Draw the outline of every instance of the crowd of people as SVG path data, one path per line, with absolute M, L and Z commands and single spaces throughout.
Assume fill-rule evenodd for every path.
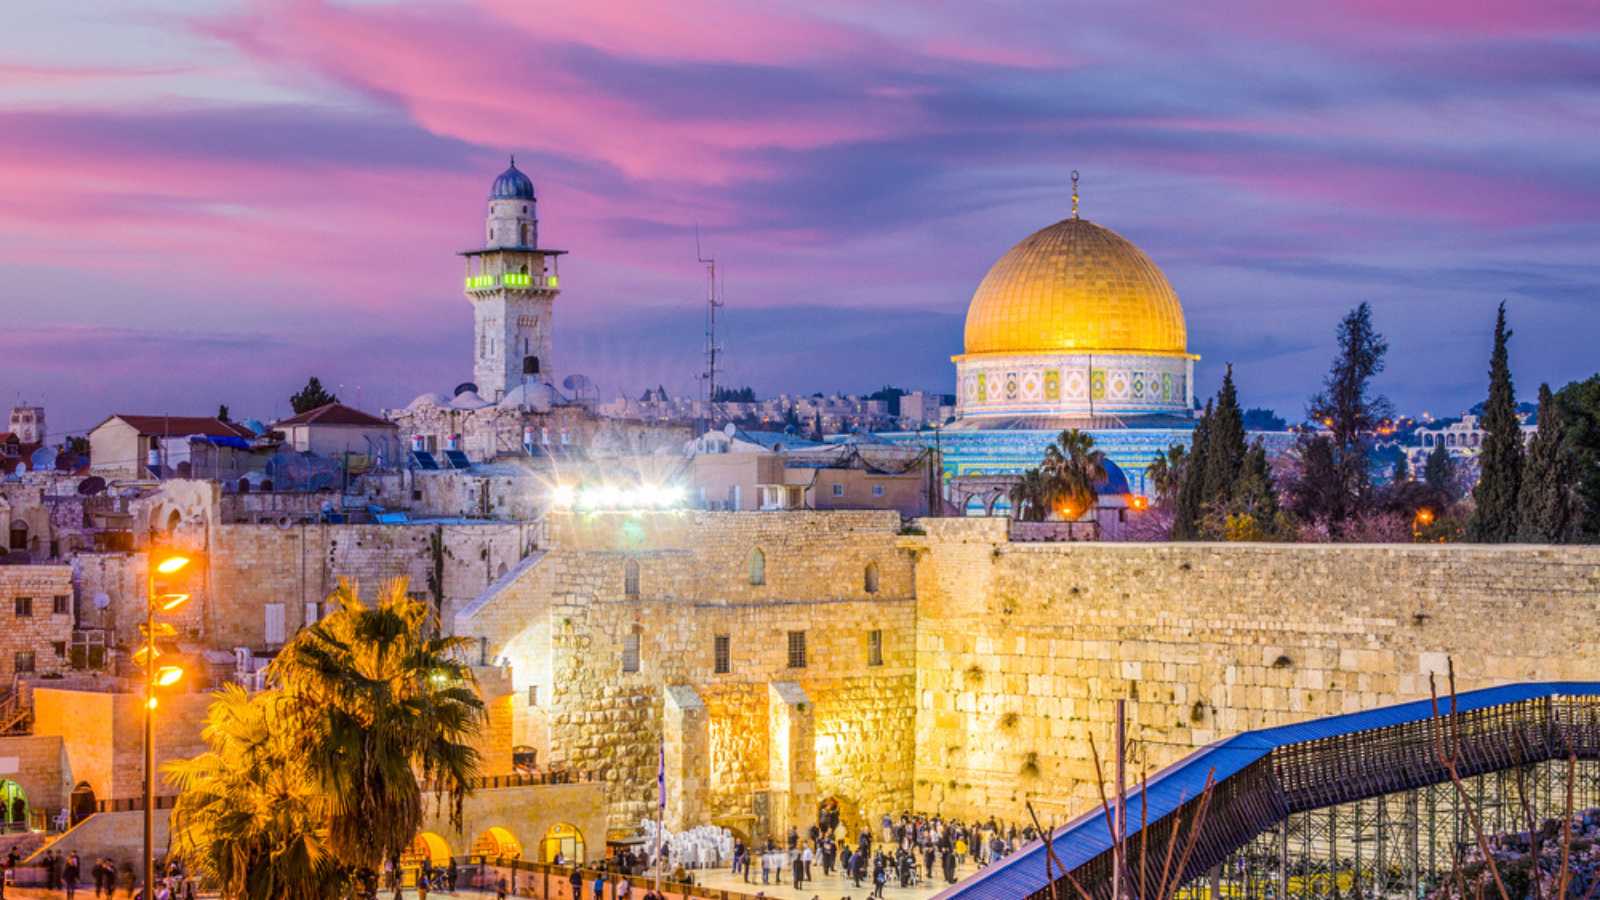
M 1486 841 L 1500 876 L 1510 894 L 1515 897 L 1536 896 L 1556 899 L 1560 885 L 1563 846 L 1561 818 L 1544 820 L 1536 836 L 1525 831 L 1487 836 Z M 1600 880 L 1600 809 L 1588 809 L 1574 814 L 1570 822 L 1567 897 L 1576 900 L 1587 898 Z M 1475 841 L 1467 846 L 1460 867 L 1460 875 L 1466 883 L 1469 894 L 1477 894 L 1476 886 L 1480 881 L 1491 882 L 1484 893 L 1492 897 L 1497 893 L 1482 852 Z M 1445 876 L 1429 896 L 1442 900 L 1456 896 L 1459 892 L 1455 877 Z M 1538 857 L 1533 853 L 1534 837 L 1538 839 Z M 1537 881 L 1538 893 L 1533 892 L 1533 881 Z
M 100 858 L 86 870 L 83 861 L 75 851 L 60 852 L 48 848 L 31 867 L 38 870 L 47 891 L 60 891 L 70 900 L 85 886 L 86 876 L 93 889 L 94 897 L 110 899 L 119 895 L 144 900 L 145 894 L 132 864 L 124 861 L 119 868 L 110 858 Z M 157 861 L 155 890 L 150 900 L 194 900 L 197 888 L 195 880 L 189 876 L 179 860 Z M 19 877 L 21 860 L 17 849 L 13 846 L 4 857 L 4 883 L 16 884 L 24 880 Z M 41 878 L 32 875 L 26 881 L 35 883 Z

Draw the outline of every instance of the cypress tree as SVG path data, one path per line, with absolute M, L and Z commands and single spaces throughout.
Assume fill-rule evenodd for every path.
M 1178 492 L 1171 539 L 1180 541 L 1195 540 L 1200 536 L 1200 520 L 1204 511 L 1203 491 L 1210 440 L 1210 425 L 1212 418 L 1212 403 L 1208 401 L 1205 412 L 1198 422 L 1192 438 L 1191 450 L 1183 470 L 1184 476 Z
M 1411 480 L 1411 474 L 1407 455 L 1402 451 L 1394 466 L 1391 479 L 1393 484 L 1401 484 Z
M 1301 480 L 1333 477 L 1331 485 L 1307 485 L 1298 489 L 1301 496 L 1319 496 L 1318 503 L 1332 533 L 1338 534 L 1344 523 L 1359 514 L 1372 489 L 1367 456 L 1368 437 L 1393 410 L 1386 397 L 1369 393 L 1370 379 L 1383 371 L 1388 344 L 1372 325 L 1370 304 L 1362 303 L 1343 318 L 1337 330 L 1339 350 L 1324 380 L 1324 389 L 1311 398 L 1308 408 L 1309 417 L 1325 426 L 1329 433 L 1318 438 L 1330 444 L 1304 456 L 1320 469 L 1303 473 Z
M 1455 463 L 1442 441 L 1435 448 L 1426 459 L 1423 472 L 1423 480 L 1428 489 L 1436 495 L 1441 503 L 1446 504 L 1455 502 Z
M 1566 439 L 1566 427 L 1548 384 L 1541 384 L 1539 392 L 1537 431 L 1529 447 L 1524 466 L 1519 504 L 1518 540 L 1533 543 L 1561 543 L 1570 539 L 1578 513 L 1573 483 L 1576 472 L 1575 461 Z
M 1595 375 L 1583 381 L 1570 383 L 1555 393 L 1555 405 L 1562 420 L 1566 446 L 1576 469 L 1576 505 L 1574 539 L 1589 543 L 1600 541 L 1600 375 Z
M 1247 451 L 1242 413 L 1229 364 L 1209 417 L 1205 463 L 1201 479 L 1200 499 L 1202 514 L 1210 508 L 1227 504 L 1239 479 Z
M 1505 307 L 1503 301 L 1498 310 L 1489 375 L 1489 391 L 1482 421 L 1485 437 L 1480 458 L 1480 478 L 1474 490 L 1475 510 L 1468 529 L 1468 540 L 1484 543 L 1502 543 L 1514 540 L 1518 531 L 1519 514 L 1518 505 L 1524 450 L 1520 423 L 1516 416 L 1514 392 L 1509 366 L 1507 344 L 1512 333 L 1506 324 Z

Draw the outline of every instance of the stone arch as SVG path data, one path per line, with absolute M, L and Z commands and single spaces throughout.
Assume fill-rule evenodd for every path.
M 869 594 L 874 594 L 879 591 L 880 581 L 880 575 L 877 563 L 874 561 L 868 563 L 864 571 L 863 584 L 864 591 Z
M 540 363 L 539 358 L 535 355 L 529 355 L 524 357 L 523 362 L 523 375 L 535 375 L 540 374 Z
M 752 550 L 749 560 L 749 584 L 757 586 L 764 585 L 766 581 L 766 557 L 764 552 L 761 548 L 757 547 Z
M 640 594 L 640 566 L 636 559 L 628 559 L 625 564 L 624 571 L 624 595 L 629 598 L 638 598 Z
M 550 826 L 541 840 L 539 851 L 541 862 L 552 862 L 559 851 L 566 862 L 585 860 L 586 846 L 582 832 L 574 824 L 559 822 Z
M 10 524 L 9 533 L 9 550 L 28 550 L 29 529 L 27 523 L 20 518 L 13 518 Z
M 6 831 L 27 829 L 29 805 L 25 791 L 17 782 L 7 779 L 0 782 L 0 821 L 4 822 Z
M 843 824 L 847 836 L 853 836 L 859 832 L 865 823 L 861 815 L 859 803 L 842 795 L 835 794 L 818 801 L 817 820 L 820 825 L 831 821 L 834 826 Z
M 508 829 L 498 826 L 490 826 L 478 835 L 472 845 L 471 852 L 472 856 L 481 856 L 489 858 L 508 858 L 521 857 L 523 850 L 521 843 Z
M 507 574 L 508 570 L 507 564 L 505 562 L 501 562 L 496 571 L 496 577 L 502 577 Z
M 402 867 L 410 868 L 419 866 L 425 858 L 435 867 L 447 866 L 452 853 L 449 844 L 442 836 L 434 832 L 420 832 L 413 840 L 401 859 Z
M 166 520 L 165 530 L 170 534 L 176 531 L 180 525 L 182 520 L 181 513 L 176 509 L 172 509 Z
M 71 793 L 69 801 L 70 823 L 74 825 L 96 812 L 96 795 L 91 785 L 87 781 L 78 783 Z

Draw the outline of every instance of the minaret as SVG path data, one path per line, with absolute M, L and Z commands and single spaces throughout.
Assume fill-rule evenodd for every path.
M 551 343 L 553 302 L 559 292 L 558 257 L 566 252 L 538 247 L 536 201 L 533 182 L 515 166 L 514 156 L 509 167 L 496 178 L 489 194 L 484 249 L 463 251 L 466 262 L 465 292 L 475 311 L 474 381 L 481 397 L 496 402 L 519 385 L 554 381 Z

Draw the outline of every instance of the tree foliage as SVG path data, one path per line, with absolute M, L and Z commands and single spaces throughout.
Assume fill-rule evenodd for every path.
M 1310 467 L 1302 469 L 1293 491 L 1297 513 L 1303 517 L 1326 520 L 1330 534 L 1337 536 L 1342 527 L 1361 512 L 1371 496 L 1371 479 L 1367 459 L 1369 439 L 1379 424 L 1392 415 L 1392 406 L 1386 397 L 1372 393 L 1370 379 L 1383 371 L 1388 342 L 1373 327 L 1370 305 L 1364 302 L 1345 316 L 1337 330 L 1339 351 L 1324 379 L 1323 390 L 1310 398 L 1307 415 L 1326 429 L 1325 433 L 1304 439 L 1299 457 Z
M 1108 478 L 1104 453 L 1094 448 L 1093 436 L 1075 429 L 1068 429 L 1061 432 L 1046 450 L 1040 466 L 1026 471 L 1011 491 L 1011 502 L 1019 517 L 1028 521 L 1042 521 L 1054 513 L 1069 521 L 1077 519 L 1096 503 L 1096 486 Z
M 1563 543 L 1572 538 L 1580 513 L 1575 487 L 1576 466 L 1573 451 L 1567 440 L 1565 424 L 1548 384 L 1541 384 L 1538 397 L 1537 428 L 1525 459 L 1519 502 L 1518 540 L 1533 543 Z
M 1564 439 L 1578 472 L 1577 481 L 1578 508 L 1574 539 L 1590 542 L 1600 541 L 1600 374 L 1583 381 L 1570 383 L 1555 394 L 1556 408 L 1563 421 Z
M 269 900 L 305 900 L 344 895 L 353 883 L 369 884 L 383 861 L 397 859 L 421 827 L 429 798 L 442 805 L 455 826 L 480 758 L 473 742 L 485 722 L 485 709 L 464 659 L 470 644 L 465 638 L 439 637 L 431 604 L 408 596 L 403 580 L 385 584 L 372 607 L 361 601 L 356 585 L 344 581 L 328 600 L 336 610 L 296 634 L 267 669 L 271 689 L 249 696 L 235 688 L 223 691 L 211 709 L 205 736 L 212 749 L 198 757 L 171 763 L 166 769 L 182 789 L 173 813 L 175 849 L 231 897 Z
M 1519 494 L 1521 487 L 1524 449 L 1508 358 L 1508 342 L 1512 334 L 1506 323 L 1505 306 L 1503 302 L 1498 309 L 1489 373 L 1489 390 L 1482 421 L 1485 436 L 1480 457 L 1480 476 L 1473 495 L 1475 508 L 1468 530 L 1469 539 L 1476 542 L 1493 543 L 1509 542 L 1516 538 L 1519 525 Z
M 301 391 L 291 396 L 290 400 L 291 406 L 295 414 L 303 413 L 331 403 L 339 402 L 337 396 L 325 390 L 319 379 L 315 376 L 311 376 L 306 385 Z

